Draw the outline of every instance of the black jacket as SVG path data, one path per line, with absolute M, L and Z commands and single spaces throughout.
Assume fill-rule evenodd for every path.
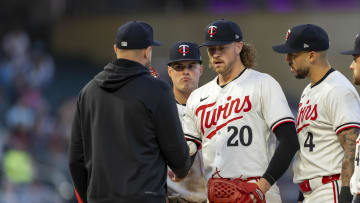
M 167 83 L 151 77 L 147 68 L 136 62 L 123 59 L 119 59 L 113 63 L 110 63 L 83 88 L 78 98 L 71 135 L 69 154 L 70 170 L 76 191 L 84 202 L 95 203 L 141 203 L 156 203 L 165 202 L 166 172 L 166 164 L 180 177 L 184 177 L 191 166 L 188 149 L 183 135 L 173 94 Z

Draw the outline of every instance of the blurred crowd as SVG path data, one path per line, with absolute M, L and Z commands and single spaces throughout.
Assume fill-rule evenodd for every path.
M 74 99 L 65 100 L 60 106 L 54 107 L 49 101 L 49 97 L 44 93 L 50 89 L 53 81 L 56 67 L 53 58 L 44 42 L 40 40 L 32 40 L 24 29 L 17 27 L 7 32 L 0 41 L 0 142 L 0 203 L 58 203 L 73 202 L 74 195 L 67 167 L 67 147 L 74 107 Z

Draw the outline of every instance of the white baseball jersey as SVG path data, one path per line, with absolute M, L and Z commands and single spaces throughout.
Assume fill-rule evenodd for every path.
M 300 151 L 296 154 L 296 158 L 293 165 L 294 175 L 294 183 L 300 183 L 307 179 L 311 179 L 316 177 L 327 176 L 341 173 L 342 161 L 344 154 L 343 150 L 338 139 L 338 133 L 345 129 L 353 127 L 360 128 L 360 102 L 358 94 L 352 84 L 339 72 L 331 69 L 320 81 L 312 86 L 309 84 L 304 90 L 301 97 L 297 118 L 296 125 L 300 147 Z
M 195 158 L 192 166 L 187 176 L 183 180 L 179 182 L 175 182 L 171 181 L 169 177 L 167 177 L 167 184 L 170 196 L 178 196 L 191 202 L 201 202 L 206 201 L 207 197 L 207 193 L 206 182 L 204 174 L 204 169 L 202 161 L 202 154 L 200 149 Z M 180 104 L 177 104 L 180 120 L 184 127 L 185 106 Z
M 355 160 L 354 165 L 355 163 L 354 172 L 351 178 L 350 183 L 350 188 L 351 192 L 353 195 L 357 195 L 360 194 L 360 166 L 359 168 L 360 162 L 360 135 L 359 135 L 356 141 L 356 145 Z
M 210 178 L 217 170 L 221 176 L 225 178 L 252 177 L 262 176 L 266 170 L 275 150 L 276 138 L 269 133 L 282 123 L 290 122 L 294 122 L 293 117 L 280 85 L 269 75 L 250 69 L 245 69 L 238 77 L 223 87 L 219 86 L 217 82 L 218 77 L 201 87 L 195 90 L 190 96 L 187 102 L 185 117 L 184 134 L 190 138 L 197 139 L 202 146 L 202 149 L 206 179 Z

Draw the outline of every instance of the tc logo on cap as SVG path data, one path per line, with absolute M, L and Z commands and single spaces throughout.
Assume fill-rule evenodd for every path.
M 291 30 L 289 29 L 286 34 L 285 38 L 287 41 L 290 35 L 291 31 Z
M 208 33 L 210 36 L 211 37 L 212 37 L 216 34 L 217 26 L 212 26 L 214 25 L 210 26 L 209 25 Z
M 180 45 L 179 47 L 179 51 L 178 49 L 179 53 L 181 53 L 184 57 L 188 52 L 189 54 L 189 45 Z

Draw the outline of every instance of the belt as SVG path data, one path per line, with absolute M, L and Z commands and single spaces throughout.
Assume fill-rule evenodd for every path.
M 340 174 L 335 174 L 335 175 L 319 177 L 319 178 L 315 178 L 306 180 L 299 184 L 300 190 L 303 192 L 309 192 L 313 189 L 315 189 L 315 186 L 320 185 L 315 183 L 319 183 L 319 181 L 321 177 L 321 183 L 319 184 L 326 184 L 340 179 Z

